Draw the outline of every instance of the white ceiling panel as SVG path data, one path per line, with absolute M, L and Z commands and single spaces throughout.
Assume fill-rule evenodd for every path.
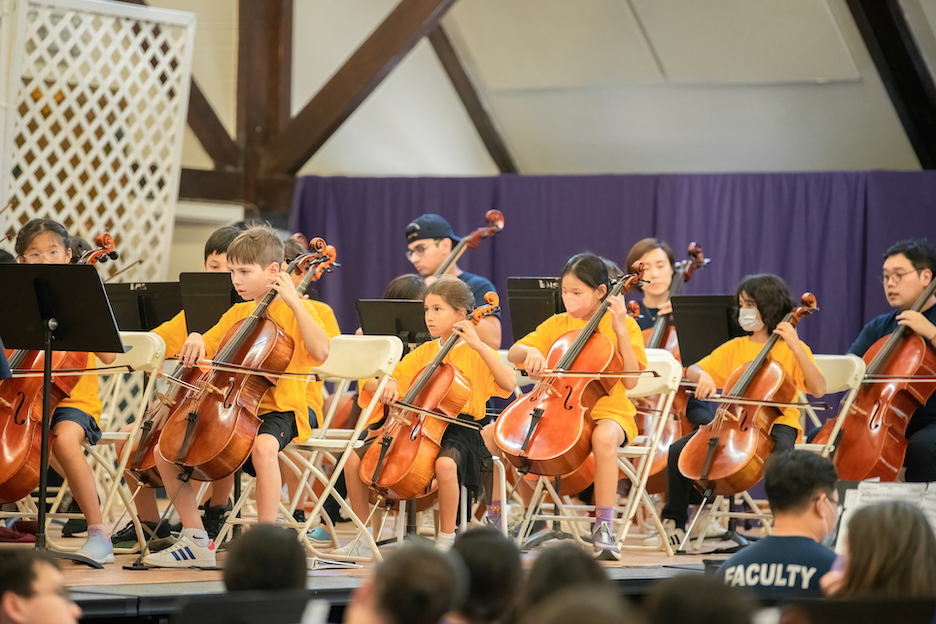
M 661 84 L 663 79 L 659 66 L 628 3 L 622 0 L 466 0 L 455 4 L 446 19 L 446 24 L 461 51 L 475 68 L 476 78 L 493 90 L 587 87 L 635 84 Z
M 630 0 L 671 84 L 722 84 L 857 81 L 861 76 L 826 0 Z

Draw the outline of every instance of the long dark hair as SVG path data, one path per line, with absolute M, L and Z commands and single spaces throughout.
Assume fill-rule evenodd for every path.
M 567 261 L 559 276 L 560 283 L 565 276 L 571 274 L 592 289 L 596 289 L 603 285 L 607 288 L 603 298 L 607 296 L 610 291 L 610 283 L 607 266 L 602 258 L 590 252 L 584 252 L 575 255 Z
M 737 298 L 739 298 L 742 292 L 755 302 L 769 335 L 772 334 L 777 325 L 782 321 L 784 316 L 793 310 L 794 305 L 787 285 L 783 279 L 773 274 L 757 274 L 746 276 L 737 289 Z
M 22 256 L 35 238 L 39 235 L 45 232 L 51 232 L 58 237 L 63 248 L 67 250 L 70 248 L 69 241 L 69 235 L 66 229 L 59 223 L 53 220 L 44 218 L 37 218 L 29 221 L 19 232 L 16 237 L 15 244 L 15 251 L 18 256 Z

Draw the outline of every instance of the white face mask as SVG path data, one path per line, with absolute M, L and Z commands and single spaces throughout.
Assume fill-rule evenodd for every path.
M 749 332 L 753 332 L 762 329 L 764 326 L 763 320 L 757 318 L 757 308 L 740 308 L 738 318 L 739 324 L 744 331 Z

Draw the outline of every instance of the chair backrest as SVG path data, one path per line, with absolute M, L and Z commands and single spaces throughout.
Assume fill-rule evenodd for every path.
M 533 385 L 534 381 L 527 376 L 524 375 L 507 358 L 508 350 L 504 349 L 500 349 L 496 352 L 503 363 L 514 372 L 517 385 L 514 392 L 515 396 L 519 396 L 524 392 L 520 389 L 527 386 Z
M 656 372 L 658 376 L 643 375 L 638 378 L 637 386 L 626 393 L 631 397 L 641 397 L 668 393 L 679 388 L 682 375 L 682 366 L 669 351 L 662 349 L 646 349 L 647 361 L 647 370 Z
M 313 368 L 311 372 L 325 380 L 332 381 L 346 379 L 356 380 L 370 378 L 392 373 L 402 356 L 403 345 L 400 339 L 394 336 L 372 336 L 341 335 L 331 338 L 328 358 L 322 365 Z
M 136 371 L 141 371 L 148 374 L 161 369 L 165 356 L 166 346 L 162 338 L 153 332 L 121 331 L 120 336 L 124 345 L 132 348 L 126 353 L 118 354 L 112 366 L 127 366 Z
M 866 371 L 866 364 L 862 359 L 853 354 L 841 355 L 826 355 L 816 354 L 814 358 L 817 366 L 825 377 L 827 393 L 835 393 L 857 388 L 861 383 Z

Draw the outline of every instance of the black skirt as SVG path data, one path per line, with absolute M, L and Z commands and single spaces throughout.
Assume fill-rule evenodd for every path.
M 471 501 L 482 499 L 490 500 L 493 482 L 493 458 L 484 443 L 480 431 L 449 423 L 442 437 L 439 457 L 450 457 L 457 464 L 459 485 L 466 487 Z M 489 418 L 477 422 L 469 415 L 461 414 L 457 418 L 484 426 Z

